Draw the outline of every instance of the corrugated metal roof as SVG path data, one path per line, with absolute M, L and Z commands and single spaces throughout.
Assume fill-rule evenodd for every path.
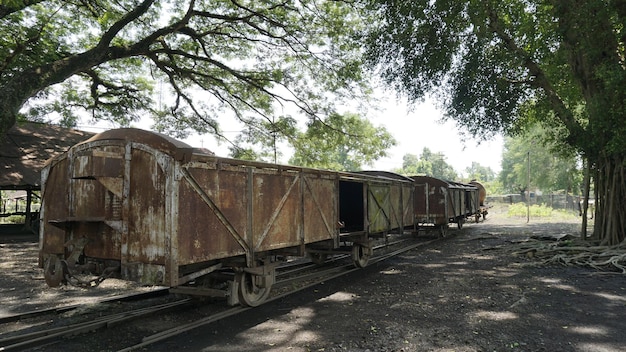
M 89 138 L 94 135 L 93 133 L 41 123 L 23 122 L 12 127 L 0 141 L 0 189 L 38 189 L 40 185 L 40 173 L 47 160 L 66 151 L 72 146 Z

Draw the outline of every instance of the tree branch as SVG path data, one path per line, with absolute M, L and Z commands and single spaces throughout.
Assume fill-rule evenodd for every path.
M 501 39 L 507 49 L 516 54 L 523 62 L 524 67 L 529 70 L 530 76 L 535 78 L 527 81 L 530 86 L 534 88 L 540 89 L 545 93 L 547 98 L 559 119 L 563 122 L 571 136 L 570 140 L 576 140 L 578 136 L 582 135 L 584 131 L 582 127 L 576 120 L 572 113 L 567 107 L 554 88 L 541 68 L 530 56 L 526 51 L 517 45 L 512 37 L 506 32 L 505 27 L 495 10 L 488 4 L 488 26 L 497 37 Z
M 140 5 L 136 7 L 125 15 L 118 21 L 111 26 L 102 36 L 99 42 L 93 50 L 103 50 L 108 47 L 117 34 L 130 23 L 135 20 L 146 12 L 154 2 L 154 0 L 144 0 Z M 195 1 L 191 1 L 192 3 Z
M 30 6 L 37 4 L 45 0 L 24 0 L 22 1 L 16 1 L 12 2 L 8 5 L 0 4 L 0 19 L 2 19 L 13 13 L 18 12 L 27 8 Z

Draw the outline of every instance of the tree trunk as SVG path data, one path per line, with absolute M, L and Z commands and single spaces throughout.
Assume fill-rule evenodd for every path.
M 17 115 L 19 110 L 26 100 L 26 99 L 18 96 L 19 93 L 15 93 L 11 87 L 7 85 L 0 94 L 0 141 L 4 138 L 7 131 L 15 125 L 17 119 Z
M 588 223 L 587 218 L 589 197 L 590 191 L 590 180 L 591 162 L 586 159 L 583 161 L 584 165 L 584 171 L 583 192 L 582 209 L 581 213 L 582 217 L 582 223 L 581 236 L 584 241 L 587 237 L 587 227 Z
M 595 180 L 596 200 L 596 214 L 594 230 L 594 238 L 600 241 L 600 245 L 615 245 L 623 242 L 626 236 L 626 207 L 623 206 L 626 199 L 626 180 L 624 170 L 624 156 L 601 156 L 598 163 L 597 180 Z

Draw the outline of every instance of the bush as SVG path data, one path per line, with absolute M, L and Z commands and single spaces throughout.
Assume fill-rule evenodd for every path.
M 5 218 L 2 218 L 1 222 L 3 223 L 18 224 L 24 224 L 25 222 L 25 216 L 23 215 L 12 215 Z

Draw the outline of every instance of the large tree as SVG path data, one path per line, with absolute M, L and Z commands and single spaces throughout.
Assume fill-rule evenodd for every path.
M 311 167 L 345 171 L 358 171 L 365 165 L 371 166 L 374 161 L 387 155 L 387 150 L 397 143 L 389 132 L 383 127 L 373 125 L 368 121 L 353 113 L 344 114 L 332 114 L 323 120 L 314 120 L 308 124 L 306 132 L 296 134 L 291 142 L 295 150 L 293 157 L 289 160 L 290 164 Z M 335 133 L 342 130 L 344 133 Z
M 156 129 L 174 134 L 190 129 L 220 135 L 219 120 L 228 113 L 245 123 L 271 122 L 277 108 L 304 115 L 311 119 L 320 119 L 332 112 L 337 101 L 360 94 L 363 80 L 358 49 L 353 32 L 362 28 L 358 10 L 350 1 L 296 0 L 214 0 L 210 1 L 180 0 L 107 0 L 30 1 L 8 0 L 0 3 L 0 136 L 20 118 L 32 119 L 56 117 L 69 126 L 85 115 L 126 125 L 143 117 L 154 118 Z
M 473 180 L 485 182 L 489 182 L 494 180 L 496 176 L 494 171 L 490 167 L 481 165 L 480 163 L 473 161 L 470 166 L 466 167 L 465 172 L 468 180 Z
M 370 34 L 368 59 L 382 69 L 383 76 L 391 84 L 407 93 L 415 101 L 430 93 L 439 97 L 449 119 L 455 120 L 462 129 L 475 136 L 486 136 L 502 132 L 512 134 L 536 122 L 552 133 L 554 139 L 580 153 L 591 168 L 599 202 L 594 229 L 594 236 L 605 244 L 620 243 L 626 238 L 626 175 L 624 168 L 626 151 L 626 61 L 626 2 L 615 0 L 444 0 L 425 1 L 369 0 L 379 17 Z
M 457 179 L 457 173 L 451 165 L 447 163 L 445 154 L 438 152 L 433 153 L 429 148 L 424 147 L 419 157 L 413 154 L 405 154 L 403 157 L 403 162 L 402 169 L 393 170 L 400 174 L 412 176 L 417 175 L 425 175 L 446 180 L 453 181 Z
M 550 147 L 550 141 L 545 139 L 545 131 L 539 128 L 534 128 L 523 135 L 512 137 L 505 137 L 502 159 L 502 169 L 499 175 L 500 180 L 507 191 L 513 191 L 523 194 L 528 190 L 529 182 L 531 190 L 538 189 L 544 192 L 550 192 L 563 190 L 572 193 L 579 194 L 582 183 L 582 174 L 577 156 L 569 154 L 557 154 Z
M 229 147 L 229 156 L 235 158 L 240 159 L 261 161 L 277 163 L 279 157 L 282 157 L 285 144 L 292 145 L 295 137 L 298 133 L 297 121 L 292 116 L 281 116 L 277 117 L 272 117 L 271 120 L 249 121 L 243 131 L 240 132 Z

